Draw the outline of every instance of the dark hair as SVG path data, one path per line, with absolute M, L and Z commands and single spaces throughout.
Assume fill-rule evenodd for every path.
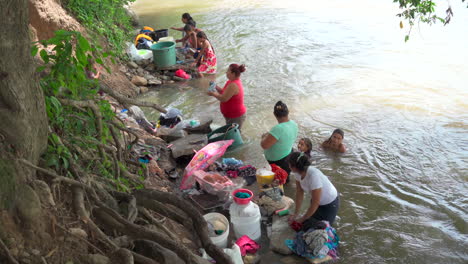
M 344 134 L 343 130 L 339 129 L 335 129 L 332 134 L 332 135 L 336 133 L 341 135 L 342 137 L 343 138 L 344 138 Z
M 309 159 L 304 153 L 300 152 L 294 152 L 289 155 L 288 160 L 290 167 L 295 168 L 301 172 L 302 172 L 306 171 L 311 164 Z
M 287 117 L 289 113 L 289 111 L 287 105 L 282 102 L 283 101 L 279 101 L 275 104 L 274 109 L 274 115 L 279 118 L 283 117 Z
M 307 147 L 308 148 L 307 152 L 305 152 L 306 155 L 310 157 L 310 153 L 312 149 L 312 143 L 310 139 L 308 138 L 301 138 L 300 140 L 304 141 L 304 143 Z
M 197 38 L 201 38 L 208 39 L 206 35 L 203 31 L 201 31 L 197 33 Z
M 229 70 L 233 73 L 234 73 L 236 77 L 238 77 L 242 74 L 241 73 L 245 72 L 246 69 L 244 64 L 240 65 L 236 64 L 230 64 L 229 66 Z
M 193 25 L 189 24 L 186 24 L 183 29 L 185 31 L 192 31 L 193 29 Z
M 187 23 L 185 24 L 190 24 L 194 27 L 196 27 L 196 23 L 189 13 L 184 13 L 183 15 L 182 13 L 182 18 L 187 20 Z

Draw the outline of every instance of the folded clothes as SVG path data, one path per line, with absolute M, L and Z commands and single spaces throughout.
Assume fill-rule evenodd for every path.
M 245 199 L 245 198 L 249 198 L 252 196 L 248 193 L 242 192 L 238 192 L 234 195 L 238 198 L 242 198 Z

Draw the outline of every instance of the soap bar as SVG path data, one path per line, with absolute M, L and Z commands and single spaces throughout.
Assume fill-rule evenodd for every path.
M 287 209 L 282 211 L 281 211 L 277 214 L 280 216 L 288 215 L 289 214 L 289 210 Z

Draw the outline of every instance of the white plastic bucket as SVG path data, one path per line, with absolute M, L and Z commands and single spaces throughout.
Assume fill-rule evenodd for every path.
M 206 221 L 211 223 L 213 224 L 216 220 L 220 221 L 224 224 L 226 228 L 224 232 L 220 235 L 216 236 L 210 236 L 212 243 L 219 247 L 223 249 L 227 247 L 229 232 L 229 222 L 227 218 L 223 215 L 218 213 L 209 213 L 203 216 Z
M 253 240 L 259 240 L 261 236 L 261 217 L 260 210 L 257 204 L 251 202 L 246 205 L 239 205 L 235 203 L 231 204 L 230 209 L 231 222 L 232 222 L 236 238 L 240 238 L 244 235 L 246 235 Z
M 236 238 L 240 238 L 244 235 L 246 235 L 253 240 L 257 241 L 260 239 L 261 235 L 261 217 L 259 214 L 258 216 L 248 217 L 231 217 Z

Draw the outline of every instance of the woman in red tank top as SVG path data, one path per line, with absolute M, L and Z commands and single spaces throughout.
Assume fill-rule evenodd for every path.
M 244 91 L 243 87 L 242 82 L 240 78 L 241 73 L 245 71 L 245 65 L 231 64 L 228 69 L 226 73 L 228 80 L 223 88 L 216 86 L 217 91 L 213 92 L 208 92 L 208 95 L 213 96 L 221 102 L 220 105 L 221 112 L 225 119 L 227 124 L 237 123 L 240 129 L 242 125 L 245 120 L 246 108 L 244 104 Z

